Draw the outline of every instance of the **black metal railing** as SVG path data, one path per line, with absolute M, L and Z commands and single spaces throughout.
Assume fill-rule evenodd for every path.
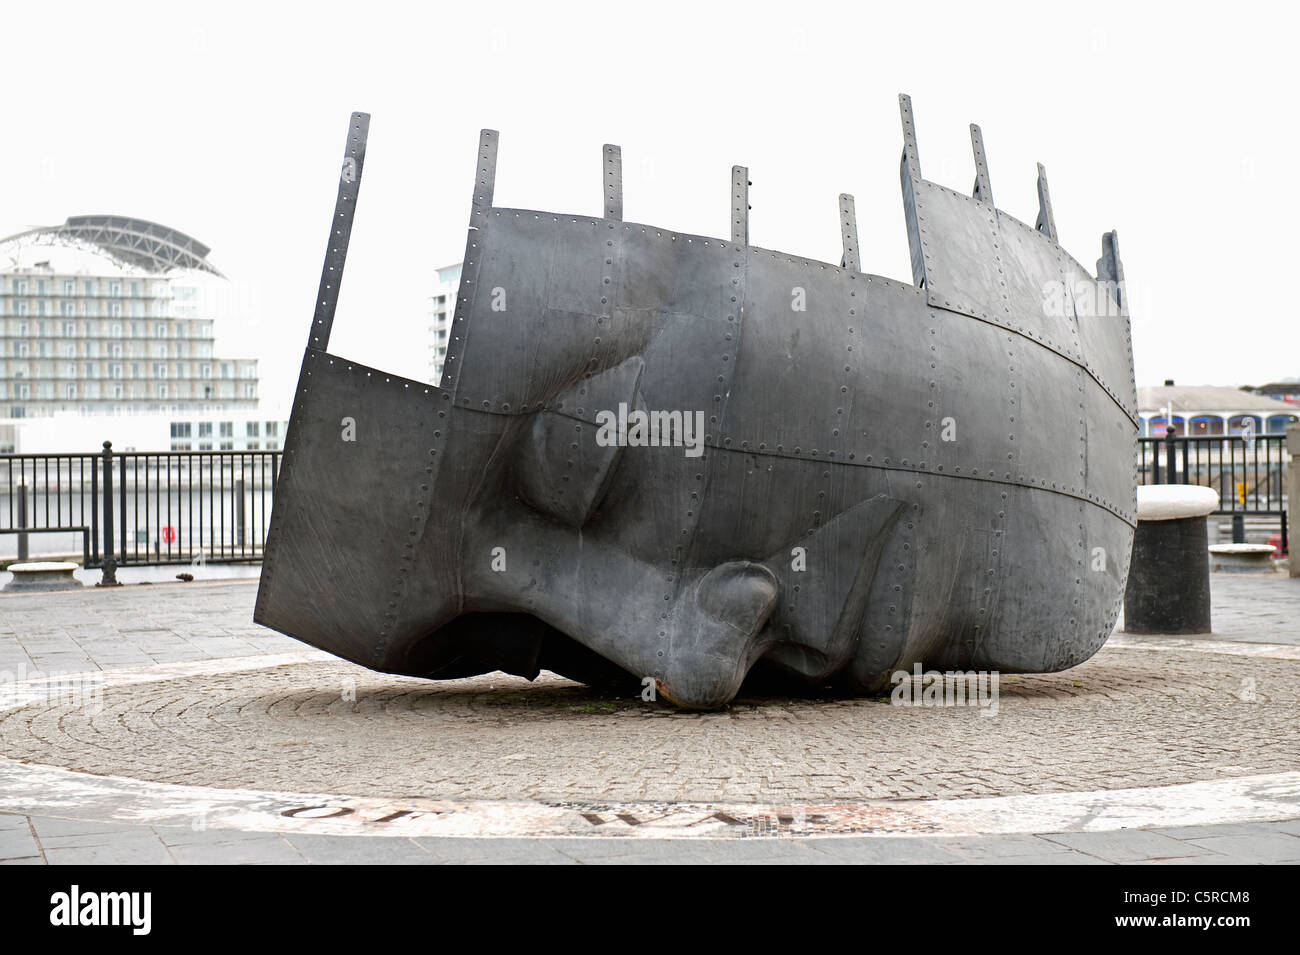
M 17 558 L 28 559 L 32 535 L 41 535 L 45 553 L 72 553 L 78 545 L 86 568 L 102 568 L 105 583 L 114 583 L 117 567 L 206 562 L 227 563 L 260 561 L 263 554 L 274 488 L 281 461 L 281 451 L 232 451 L 114 452 L 108 441 L 101 452 L 90 454 L 0 454 L 0 535 L 17 535 Z
M 105 583 L 114 583 L 117 567 L 206 562 L 228 563 L 261 561 L 269 522 L 273 493 L 281 462 L 282 451 L 230 451 L 114 452 L 110 441 L 97 453 L 0 455 L 0 558 L 9 548 L 7 537 L 17 536 L 16 557 L 27 560 L 32 536 L 40 535 L 44 554 L 82 553 L 84 567 L 103 569 Z M 1216 513 L 1234 517 L 1234 539 L 1241 535 L 1241 517 L 1279 517 L 1283 553 L 1288 550 L 1285 479 L 1290 460 L 1283 434 L 1248 437 L 1139 437 L 1136 451 L 1140 484 L 1196 484 L 1216 489 L 1221 503 Z
M 1215 514 L 1232 516 L 1234 520 L 1234 539 L 1240 539 L 1245 516 L 1279 517 L 1282 553 L 1287 553 L 1286 473 L 1290 463 L 1285 434 L 1198 437 L 1139 437 L 1137 447 L 1139 484 L 1185 484 L 1209 487 L 1218 492 L 1220 504 Z

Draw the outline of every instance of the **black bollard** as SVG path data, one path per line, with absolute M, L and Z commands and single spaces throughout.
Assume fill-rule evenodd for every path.
M 1211 632 L 1211 609 L 1206 518 L 1202 516 L 1163 520 L 1139 521 L 1135 533 L 1130 573 L 1124 599 L 1125 632 L 1143 634 L 1186 634 Z
M 17 517 L 16 526 L 21 529 L 28 528 L 28 485 L 20 483 L 18 487 L 17 502 Z M 29 557 L 29 535 L 25 533 L 19 533 L 17 543 L 17 558 L 19 562 L 26 562 Z

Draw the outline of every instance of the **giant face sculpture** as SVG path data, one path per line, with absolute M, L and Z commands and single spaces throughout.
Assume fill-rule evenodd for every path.
M 367 368 L 325 351 L 364 158 L 368 116 L 354 114 L 333 232 L 286 441 L 255 620 L 377 671 L 451 679 L 498 669 L 531 677 L 544 668 L 588 683 L 616 676 L 653 681 L 667 699 L 702 709 L 729 703 L 749 675 L 871 693 L 917 662 L 936 668 L 1056 671 L 1084 661 L 1107 640 L 1122 598 L 1134 523 L 1135 389 L 1116 235 L 1106 235 L 1095 279 L 1057 244 L 1045 176 L 1039 167 L 1039 222 L 1029 227 L 994 207 L 978 127 L 971 126 L 978 179 L 970 196 L 921 178 L 908 99 L 904 96 L 902 183 L 914 274 L 913 285 L 859 272 L 852 197 L 839 197 L 845 259 L 838 267 L 748 245 L 747 170 L 733 169 L 732 238 L 708 238 L 622 221 L 619 150 L 604 148 L 605 215 L 601 219 L 494 207 L 495 132 L 482 133 L 468 242 L 443 379 L 437 387 Z

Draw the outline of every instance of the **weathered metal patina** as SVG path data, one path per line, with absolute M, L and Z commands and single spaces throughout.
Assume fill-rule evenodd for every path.
M 1096 278 L 1058 245 L 1043 169 L 1038 170 L 1039 220 L 1031 227 L 994 208 L 979 129 L 971 126 L 977 177 L 970 196 L 921 178 L 909 100 L 902 96 L 904 148 L 901 170 L 914 283 L 859 272 L 852 196 L 840 196 L 843 263 L 822 263 L 748 245 L 748 171 L 733 169 L 730 240 L 622 221 L 620 151 L 604 147 L 604 215 L 597 218 L 494 207 L 497 133 L 482 132 L 464 267 L 442 381 L 438 387 L 362 366 L 326 350 L 364 158 L 368 116 L 354 114 L 318 304 L 292 411 L 256 609 L 256 621 L 375 670 L 439 679 L 499 670 L 531 677 L 544 668 L 587 682 L 623 677 L 688 708 L 725 706 L 750 676 L 755 687 L 835 684 L 851 692 L 874 693 L 911 666 L 1036 672 L 1065 669 L 1092 656 L 1111 632 L 1124 591 L 1135 518 L 1133 446 L 1137 419 L 1128 318 L 1115 233 L 1104 235 Z M 657 446 L 647 441 L 646 425 L 680 428 Z

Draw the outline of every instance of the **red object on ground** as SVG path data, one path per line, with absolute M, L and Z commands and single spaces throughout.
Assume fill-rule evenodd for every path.
M 175 527 L 168 525 L 162 528 L 161 537 L 162 535 L 162 541 L 169 544 L 175 540 Z

